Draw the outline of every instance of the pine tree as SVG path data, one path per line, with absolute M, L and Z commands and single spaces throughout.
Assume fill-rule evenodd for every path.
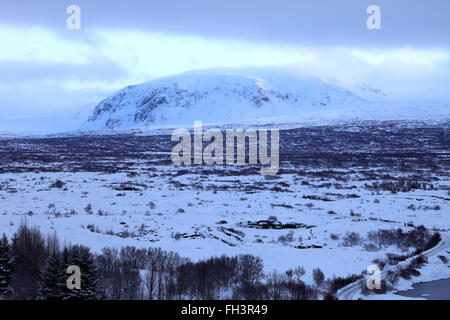
M 10 282 L 11 284 L 11 277 L 12 257 L 9 243 L 8 239 L 4 233 L 3 236 L 0 240 L 0 297 L 7 297 L 12 294 L 11 287 Z
M 41 277 L 43 277 L 39 285 L 38 294 L 37 300 L 59 300 L 64 299 L 65 295 L 66 282 L 65 271 L 61 259 L 61 255 L 55 251 L 49 257 L 46 266 L 43 268 Z
M 48 253 L 42 235 L 37 227 L 28 227 L 25 221 L 20 225 L 19 229 L 12 238 L 11 249 L 13 260 L 13 266 L 11 276 L 11 286 L 13 293 L 13 299 L 33 300 L 37 298 L 39 283 L 41 280 L 41 273 L 42 267 L 46 264 Z
M 70 275 L 66 273 L 68 268 L 71 265 L 70 260 L 70 252 L 69 248 L 65 246 L 62 253 L 62 268 L 64 271 L 64 283 L 63 292 L 64 298 L 62 299 L 66 300 L 71 298 L 71 291 L 72 290 L 67 287 L 67 280 Z
M 80 268 L 81 272 L 81 289 L 77 289 L 69 290 L 69 294 L 68 299 L 85 300 L 98 300 L 103 298 L 99 291 L 97 285 L 97 269 L 95 264 L 94 257 L 90 251 L 87 247 L 75 245 L 70 250 L 70 260 L 72 265 L 76 265 Z

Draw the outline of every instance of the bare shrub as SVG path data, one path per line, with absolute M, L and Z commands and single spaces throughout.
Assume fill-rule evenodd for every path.
M 278 237 L 278 241 L 284 243 L 290 243 L 294 241 L 294 233 L 291 229 L 291 231 L 284 235 L 282 235 Z
M 92 205 L 89 203 L 84 209 L 86 213 L 91 215 L 93 214 Z
M 55 182 L 50 185 L 50 188 L 62 188 L 65 184 L 64 182 L 60 180 L 56 180 Z
M 324 274 L 321 270 L 320 268 L 315 268 L 317 269 L 313 269 L 313 278 L 317 286 L 320 287 L 322 284 L 325 278 Z
M 349 247 L 357 245 L 359 245 L 362 243 L 362 239 L 360 235 L 360 234 L 353 232 L 347 232 L 343 238 L 343 243 L 342 241 L 343 246 Z
M 334 240 L 338 240 L 339 239 L 339 235 L 332 233 L 330 235 L 330 239 Z

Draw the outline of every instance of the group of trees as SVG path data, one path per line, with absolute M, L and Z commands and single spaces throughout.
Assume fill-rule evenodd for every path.
M 70 245 L 62 248 L 56 234 L 45 239 L 38 228 L 22 224 L 10 242 L 4 233 L 0 243 L 0 298 L 27 299 L 99 299 L 103 297 L 97 287 L 97 274 L 95 257 L 86 246 Z M 67 278 L 71 275 L 66 273 L 69 265 L 78 265 L 83 272 L 80 290 L 70 290 L 67 286 Z
M 338 289 L 361 278 L 361 274 L 348 277 L 327 279 L 320 269 L 313 269 L 314 287 L 301 280 L 306 271 L 301 267 L 281 273 L 275 272 L 265 274 L 262 259 L 248 254 L 214 257 L 194 262 L 175 253 L 157 248 L 136 248 L 128 245 L 119 249 L 106 247 L 98 254 L 91 253 L 89 248 L 79 245 L 62 245 L 56 234 L 44 238 L 39 229 L 22 224 L 10 241 L 4 234 L 0 240 L 0 299 L 51 299 L 55 300 L 80 299 L 86 300 L 109 299 L 117 300 L 158 299 L 193 299 L 197 300 L 230 298 L 237 299 L 290 299 L 294 300 L 315 299 L 319 297 L 332 298 Z M 440 241 L 439 233 L 431 234 L 421 226 L 415 230 L 406 232 L 400 230 L 381 230 L 369 233 L 368 239 L 378 246 L 395 244 L 404 247 L 417 246 L 417 254 L 436 245 Z M 67 272 L 69 266 L 77 266 L 81 272 L 80 282 L 81 288 L 68 289 L 68 278 L 72 275 Z
M 246 299 L 306 299 L 317 298 L 317 289 L 309 286 L 300 279 L 305 272 L 301 267 L 282 274 L 275 272 L 265 275 L 263 271 L 263 263 L 261 259 L 252 255 L 224 256 L 216 257 L 194 262 L 175 253 L 156 248 L 148 248 L 140 249 L 129 246 L 120 249 L 112 248 L 104 248 L 100 254 L 94 254 L 86 247 L 78 245 L 62 245 L 56 234 L 45 238 L 37 227 L 32 227 L 22 224 L 10 241 L 4 234 L 0 241 L 0 299 L 89 299 L 124 299 L 128 300 L 143 299 L 218 299 L 223 298 Z M 67 281 L 71 274 L 66 271 L 70 265 L 78 266 L 81 271 L 81 289 L 68 289 Z M 314 277 L 319 285 L 323 280 L 323 273 L 315 271 Z
M 392 193 L 403 192 L 409 192 L 416 189 L 431 190 L 436 189 L 432 183 L 422 182 L 411 180 L 407 180 L 404 178 L 400 178 L 396 179 L 394 177 L 392 181 L 373 182 L 372 185 L 365 184 L 365 188 L 379 192 L 380 190 L 385 191 L 391 191 Z
M 10 254 L 10 247 L 8 239 L 4 233 L 3 236 L 0 240 L 0 297 L 3 296 L 9 297 L 12 293 L 10 285 L 11 277 L 11 272 L 12 258 Z
M 407 251 L 412 248 L 416 250 L 412 254 L 416 255 L 435 246 L 441 239 L 438 232 L 433 233 L 422 225 L 408 231 L 404 231 L 400 228 L 396 229 L 382 229 L 375 231 L 369 231 L 367 234 L 367 238 L 363 238 L 359 233 L 353 232 L 347 232 L 343 238 L 342 245 L 347 246 L 352 246 L 364 244 L 364 247 L 369 251 L 375 251 L 380 250 L 384 247 L 395 246 L 404 251 Z
M 263 264 L 261 259 L 252 255 L 225 256 L 213 257 L 196 262 L 191 261 L 178 255 L 177 253 L 165 251 L 159 248 L 139 249 L 127 246 L 119 250 L 112 248 L 106 248 L 97 256 L 98 278 L 98 286 L 108 299 L 165 299 L 169 300 L 178 299 L 219 299 L 225 297 L 236 299 L 266 299 L 289 298 L 306 299 L 315 297 L 313 289 L 300 280 L 301 275 L 292 276 L 292 271 L 282 275 L 280 284 L 271 282 L 271 274 L 267 277 L 263 271 Z M 278 290 L 282 291 L 281 295 L 275 295 L 271 293 Z

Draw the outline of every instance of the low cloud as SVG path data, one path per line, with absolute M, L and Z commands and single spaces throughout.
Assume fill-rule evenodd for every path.
M 74 113 L 85 105 L 100 100 L 116 90 L 131 84 L 137 84 L 154 78 L 196 69 L 227 67 L 272 66 L 283 66 L 300 73 L 326 77 L 333 77 L 343 81 L 356 80 L 363 81 L 384 91 L 393 97 L 401 99 L 420 98 L 450 98 L 449 84 L 450 80 L 450 53 L 445 47 L 387 47 L 383 48 L 362 46 L 306 46 L 266 41 L 245 41 L 229 38 L 213 38 L 172 33 L 152 32 L 132 29 L 86 28 L 79 32 L 56 32 L 50 28 L 38 27 L 26 28 L 13 25 L 3 25 L 0 29 L 0 106 L 3 118 L 51 113 L 56 112 Z

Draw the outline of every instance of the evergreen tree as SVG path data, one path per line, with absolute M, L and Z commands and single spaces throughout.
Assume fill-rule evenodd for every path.
M 4 233 L 3 236 L 0 240 L 0 296 L 10 296 L 12 292 L 11 291 L 11 275 L 12 257 L 9 243 L 8 239 Z
M 11 276 L 11 286 L 13 293 L 13 298 L 18 299 L 33 300 L 37 298 L 38 293 L 39 283 L 41 280 L 41 270 L 47 260 L 48 254 L 42 235 L 37 227 L 28 227 L 25 221 L 20 225 L 19 229 L 14 235 L 12 240 L 11 249 L 13 260 L 13 266 Z
M 43 269 L 41 277 L 42 277 L 39 287 L 37 300 L 59 300 L 64 299 L 66 293 L 64 288 L 67 288 L 66 283 L 65 269 L 64 268 L 61 259 L 61 255 L 55 251 L 49 257 L 46 265 Z
M 67 270 L 70 265 L 71 265 L 70 260 L 70 250 L 69 248 L 65 246 L 62 253 L 62 269 L 64 274 L 63 277 L 64 278 L 63 283 L 64 285 L 62 290 L 63 290 L 64 299 L 70 299 L 71 297 L 71 291 L 72 290 L 67 287 L 67 280 L 70 275 L 71 274 L 67 274 Z
M 95 264 L 94 257 L 88 248 L 83 246 L 76 245 L 70 248 L 70 264 L 76 265 L 80 268 L 81 274 L 81 289 L 77 289 L 69 290 L 68 299 L 85 300 L 98 300 L 103 298 L 99 291 L 97 285 L 97 269 Z

